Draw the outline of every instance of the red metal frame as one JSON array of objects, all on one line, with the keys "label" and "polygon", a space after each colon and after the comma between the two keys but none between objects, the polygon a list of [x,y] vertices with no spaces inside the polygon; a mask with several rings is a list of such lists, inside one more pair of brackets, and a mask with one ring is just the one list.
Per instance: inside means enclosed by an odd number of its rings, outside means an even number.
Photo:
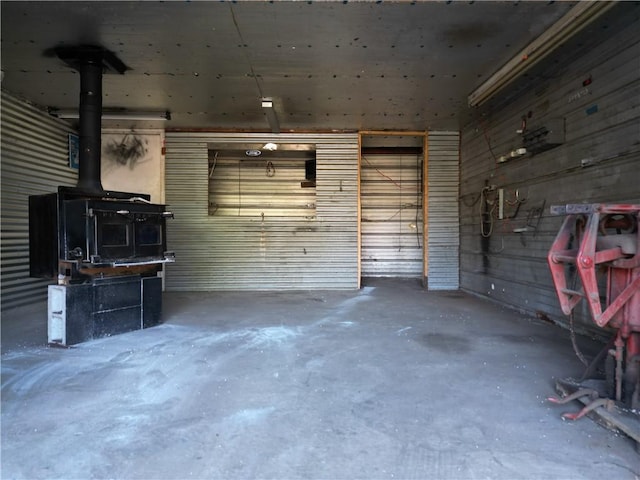
[{"label": "red metal frame", "polygon": [[[625,382],[638,385],[640,355],[640,205],[624,204],[598,204],[586,205],[580,204],[561,207],[552,207],[552,213],[567,215],[551,247],[547,258],[562,311],[569,316],[580,300],[585,299],[594,322],[599,328],[609,327],[617,329],[615,358],[616,362],[615,381],[616,400],[621,401],[623,376]],[[570,287],[567,281],[567,264],[574,265],[581,284],[581,289]],[[606,289],[601,296],[601,287],[604,282],[599,282],[599,274],[604,274],[606,279]],[[639,391],[636,385],[632,408],[637,408]],[[621,229],[629,229],[629,233],[620,233]]]}]

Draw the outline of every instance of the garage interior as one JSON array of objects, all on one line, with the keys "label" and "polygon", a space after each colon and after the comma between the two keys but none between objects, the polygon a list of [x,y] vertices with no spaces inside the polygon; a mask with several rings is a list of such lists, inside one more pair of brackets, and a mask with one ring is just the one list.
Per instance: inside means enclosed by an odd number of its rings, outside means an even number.
[{"label": "garage interior", "polygon": [[[573,308],[568,316],[547,259],[565,217],[578,205],[582,215],[600,212],[594,205],[640,205],[640,4],[631,2],[29,2],[2,2],[2,96],[1,127],[2,477],[11,478],[536,478],[640,477],[636,430],[607,429],[587,419],[574,422],[561,415],[584,407],[578,400],[559,406],[550,401],[561,379],[581,377],[586,366],[621,331],[637,339],[640,267],[629,267],[629,307],[623,311],[632,330],[593,321],[593,301],[579,301],[573,284],[564,289]],[[89,46],[120,60],[124,69],[105,69],[101,81],[101,180],[105,191],[134,192],[170,209],[165,238],[175,259],[152,274],[161,287],[162,323],[122,334],[97,334],[83,342],[57,346],[51,340],[51,285],[66,291],[67,277],[34,278],[30,271],[29,198],[73,187],[85,168],[80,72],[59,53]],[[616,216],[615,238],[637,238],[636,213]],[[125,270],[115,267],[98,275],[116,278]],[[629,248],[622,261],[631,264],[637,248]],[[629,423],[640,424],[632,408]]]}]

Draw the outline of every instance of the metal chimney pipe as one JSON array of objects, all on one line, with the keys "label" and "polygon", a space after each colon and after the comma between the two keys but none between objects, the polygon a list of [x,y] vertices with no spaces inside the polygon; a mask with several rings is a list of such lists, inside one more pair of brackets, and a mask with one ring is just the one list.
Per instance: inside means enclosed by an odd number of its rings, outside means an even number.
[{"label": "metal chimney pipe", "polygon": [[88,57],[83,58],[79,66],[80,80],[79,121],[79,170],[77,188],[93,193],[103,193],[103,188],[101,182],[101,127],[102,105],[102,75],[103,67],[101,58],[92,58]]},{"label": "metal chimney pipe", "polygon": [[123,74],[127,69],[126,65],[111,52],[100,46],[90,45],[81,45],[77,46],[64,46],[56,47],[51,51],[69,66],[80,73],[79,132],[79,167],[77,188],[88,193],[103,194],[104,190],[101,183],[101,129],[102,107],[102,79],[103,73],[112,73]]}]

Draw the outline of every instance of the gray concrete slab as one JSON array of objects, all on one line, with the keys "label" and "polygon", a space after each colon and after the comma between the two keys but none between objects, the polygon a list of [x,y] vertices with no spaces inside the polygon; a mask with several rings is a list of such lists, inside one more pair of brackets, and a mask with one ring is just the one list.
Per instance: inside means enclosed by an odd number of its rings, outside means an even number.
[{"label": "gray concrete slab", "polygon": [[582,370],[565,330],[459,293],[426,292],[416,281],[374,280],[358,292],[256,292],[166,293],[164,323],[158,327],[89,342],[70,349],[47,348],[42,306],[2,316],[2,478],[229,479],[261,478],[392,479],[473,479],[598,478],[639,479],[640,461],[633,442],[586,419],[576,422],[562,421],[561,412],[578,409],[578,404],[557,407],[547,403],[555,378],[579,374]]}]

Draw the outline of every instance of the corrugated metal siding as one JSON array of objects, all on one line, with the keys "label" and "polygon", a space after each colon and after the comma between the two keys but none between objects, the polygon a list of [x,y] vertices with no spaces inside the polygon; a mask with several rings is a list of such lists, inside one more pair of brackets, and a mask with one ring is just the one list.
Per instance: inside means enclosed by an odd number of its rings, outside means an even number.
[{"label": "corrugated metal siding", "polygon": [[55,192],[59,185],[75,185],[78,172],[68,167],[68,135],[71,131],[68,125],[51,117],[39,110],[16,99],[7,93],[2,91],[1,146],[1,222],[2,226],[1,241],[1,297],[3,310],[47,300],[47,286],[51,281],[29,278],[28,217],[28,195]]},{"label": "corrugated metal siding", "polygon": [[[176,217],[168,223],[168,246],[176,252],[177,262],[167,266],[166,285],[168,290],[196,291],[258,289],[353,289],[359,286],[358,267],[357,211],[358,193],[358,136],[354,134],[242,134],[170,132],[166,134],[166,199]],[[265,143],[270,142],[316,144],[316,159],[315,218],[280,216],[210,216],[208,212],[208,150],[216,143],[232,144]]]},{"label": "corrugated metal siding", "polygon": [[[549,205],[573,203],[640,203],[640,185],[638,173],[640,162],[640,31],[637,21],[627,29],[609,25],[611,38],[581,52],[573,52],[570,61],[556,60],[558,71],[546,72],[552,80],[540,81],[480,123],[469,125],[462,133],[461,226],[461,284],[463,289],[530,313],[550,317],[559,322],[568,322],[560,309],[546,261],[548,251],[563,218],[549,215]],[[520,126],[522,114],[530,111],[532,115],[528,121],[530,129],[554,119],[564,119],[566,130],[564,144],[536,155],[496,164],[494,158],[512,150],[521,139],[514,131]],[[480,191],[487,184],[504,189],[506,199],[515,204],[516,192],[524,202],[516,212],[516,205],[505,205],[505,219],[501,220],[493,215],[493,234],[484,241],[480,235]],[[585,302],[581,302],[575,313],[576,322],[580,328],[594,328]],[[582,82],[587,78],[594,80],[586,89]],[[534,214],[542,209],[541,219]]]},{"label": "corrugated metal siding", "polygon": [[209,157],[209,215],[224,216],[307,217],[315,217],[315,204],[316,192],[315,187],[301,187],[301,181],[305,180],[305,155],[299,152],[286,156],[278,152],[271,155],[254,158],[247,158],[243,151],[235,152],[216,151],[210,150]]},{"label": "corrugated metal siding", "polygon": [[458,203],[459,191],[459,132],[428,132],[428,186],[427,190],[428,198],[428,258],[427,281],[429,290],[457,290],[459,286],[459,207]]},{"label": "corrugated metal siding", "polygon": [[421,278],[423,271],[423,254],[422,171],[423,155],[403,155],[372,154],[362,155],[361,166],[361,193],[362,277],[396,277]]}]

